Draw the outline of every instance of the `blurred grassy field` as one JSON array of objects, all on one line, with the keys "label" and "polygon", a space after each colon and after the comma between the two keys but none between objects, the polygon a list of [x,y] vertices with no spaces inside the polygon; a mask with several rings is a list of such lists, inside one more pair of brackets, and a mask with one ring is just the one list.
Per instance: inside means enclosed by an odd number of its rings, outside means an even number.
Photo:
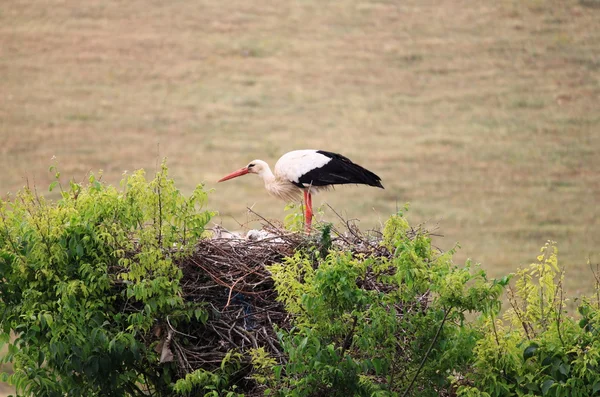
[{"label": "blurred grassy field", "polygon": [[[248,220],[246,205],[265,216],[283,220],[283,204],[267,196],[257,178],[248,177],[218,185],[216,179],[258,157],[273,164],[281,154],[293,149],[317,148],[341,152],[380,175],[387,190],[348,186],[316,197],[315,204],[328,203],[349,218],[359,218],[363,227],[373,227],[406,202],[411,202],[411,222],[438,223],[445,238],[436,242],[445,249],[460,241],[459,259],[470,257],[483,263],[493,276],[507,273],[532,260],[547,239],[558,241],[562,261],[570,273],[567,286],[572,293],[589,291],[592,281],[585,261],[600,262],[600,2],[567,0],[433,1],[429,0],[239,1],[190,0],[169,2],[149,0],[82,2],[72,0],[32,2],[5,0],[0,9],[0,192],[15,192],[28,180],[44,190],[51,180],[47,170],[56,155],[63,176],[83,180],[88,171],[102,169],[106,180],[116,184],[124,170],[146,168],[152,174],[158,158],[167,156],[173,177],[188,192],[200,181],[215,189],[210,205],[222,213],[218,221],[231,229]],[[336,219],[327,211],[325,220]]]}]

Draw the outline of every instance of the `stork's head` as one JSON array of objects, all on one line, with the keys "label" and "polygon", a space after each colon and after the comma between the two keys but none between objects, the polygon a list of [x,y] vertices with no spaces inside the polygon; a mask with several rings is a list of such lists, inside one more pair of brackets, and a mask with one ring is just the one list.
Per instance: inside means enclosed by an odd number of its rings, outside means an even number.
[{"label": "stork's head", "polygon": [[266,162],[259,160],[254,160],[247,165],[247,166],[242,168],[227,175],[219,180],[218,182],[221,182],[250,173],[254,173],[262,176],[264,171],[269,168]]}]

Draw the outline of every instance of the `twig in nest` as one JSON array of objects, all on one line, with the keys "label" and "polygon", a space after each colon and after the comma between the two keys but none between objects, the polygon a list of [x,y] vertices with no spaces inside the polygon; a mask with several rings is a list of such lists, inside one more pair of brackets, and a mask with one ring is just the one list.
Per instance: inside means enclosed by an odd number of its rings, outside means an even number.
[{"label": "twig in nest", "polygon": [[267,224],[273,228],[276,229],[278,229],[275,225],[265,218],[259,214],[255,212],[252,208],[248,207],[247,208],[248,212],[252,213],[253,214],[262,220]]},{"label": "twig in nest", "polygon": [[169,326],[170,330],[181,335],[192,338],[196,339],[198,338],[192,335],[181,332],[175,329],[171,324],[169,320],[169,316],[166,317],[166,318],[168,326]]},{"label": "twig in nest", "polygon": [[256,269],[238,278],[233,284],[230,288],[229,291],[228,299],[226,304],[225,307],[226,309],[229,305],[231,300],[231,296],[234,288],[237,284],[240,281],[249,275],[254,273],[259,269]]}]

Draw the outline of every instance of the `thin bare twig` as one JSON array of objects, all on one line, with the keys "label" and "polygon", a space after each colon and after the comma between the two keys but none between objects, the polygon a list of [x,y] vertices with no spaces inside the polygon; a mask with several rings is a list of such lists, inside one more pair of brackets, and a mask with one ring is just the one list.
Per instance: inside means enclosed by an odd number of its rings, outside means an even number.
[{"label": "thin bare twig", "polygon": [[443,319],[438,328],[433,340],[432,341],[421,362],[419,367],[413,377],[409,385],[401,397],[406,397],[410,391],[414,384],[417,378],[434,346],[452,309],[449,309],[445,309],[445,313]]},{"label": "thin bare twig", "polygon": [[254,273],[258,270],[256,269],[249,273],[245,274],[237,279],[230,288],[229,291],[228,299],[226,304],[225,307],[226,309],[229,305],[231,300],[232,291],[233,293],[234,288],[238,283],[249,275]]}]

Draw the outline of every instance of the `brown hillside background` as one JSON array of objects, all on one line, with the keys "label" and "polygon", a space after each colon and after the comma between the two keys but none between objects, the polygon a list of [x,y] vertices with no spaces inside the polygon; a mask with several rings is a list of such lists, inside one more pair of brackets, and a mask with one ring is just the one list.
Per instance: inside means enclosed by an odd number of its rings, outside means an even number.
[{"label": "brown hillside background", "polygon": [[[103,169],[104,179],[116,185],[124,171],[145,168],[152,175],[160,158],[167,157],[172,176],[187,193],[200,181],[215,189],[209,206],[221,212],[215,221],[232,230],[250,221],[246,206],[269,218],[283,220],[285,204],[267,196],[258,178],[249,176],[217,185],[215,180],[259,157],[272,165],[285,151],[314,148],[340,152],[381,176],[386,190],[348,186],[315,197],[315,205],[328,203],[346,217],[359,219],[362,229],[376,226],[408,201],[411,205],[409,220],[439,225],[444,238],[436,242],[445,249],[460,241],[459,261],[471,257],[495,275],[503,275],[533,260],[546,239],[558,241],[561,263],[568,268],[567,287],[571,293],[587,292],[593,287],[587,261],[600,262],[600,0],[505,0],[463,1],[397,0],[209,1],[26,1],[4,0],[0,10],[0,193],[15,192],[28,181],[45,192],[52,177],[47,171],[55,155],[64,180],[85,180],[87,172]],[[321,219],[335,222],[336,216],[327,208]]]}]

